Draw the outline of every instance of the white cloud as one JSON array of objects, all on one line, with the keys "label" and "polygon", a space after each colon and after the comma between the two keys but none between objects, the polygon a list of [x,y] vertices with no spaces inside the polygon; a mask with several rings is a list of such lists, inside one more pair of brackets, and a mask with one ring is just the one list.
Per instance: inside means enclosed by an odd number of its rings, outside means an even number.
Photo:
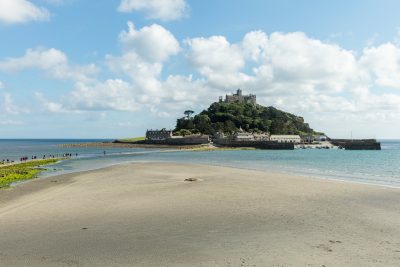
[{"label": "white cloud", "polygon": [[[258,102],[264,105],[271,105],[304,116],[325,126],[325,121],[346,122],[346,128],[351,126],[350,121],[366,122],[373,120],[392,122],[396,116],[400,116],[400,96],[397,91],[390,92],[391,88],[400,89],[398,77],[399,69],[399,47],[391,43],[364,49],[360,56],[335,44],[323,42],[309,37],[301,32],[268,34],[261,31],[248,32],[239,42],[231,43],[223,36],[200,37],[185,40],[183,50],[173,34],[160,25],[152,25],[137,30],[132,23],[128,23],[128,30],[119,34],[119,40],[123,48],[121,55],[106,55],[106,67],[117,76],[104,81],[96,80],[76,80],[75,86],[71,93],[59,102],[43,101],[45,108],[58,113],[69,112],[102,111],[112,110],[130,112],[146,110],[160,117],[173,118],[188,108],[198,110],[207,106],[221,95],[238,88],[244,89],[245,93],[253,93],[257,95]],[[163,73],[165,66],[171,57],[182,51],[196,75]],[[41,68],[47,69],[51,66],[69,66],[66,56],[54,52],[53,60],[41,62]],[[31,66],[30,61],[17,62],[5,61],[0,64],[10,69],[14,66]],[[326,129],[328,134],[339,132],[331,126]],[[385,92],[379,91],[381,87],[386,88]]]},{"label": "white cloud", "polygon": [[146,101],[145,99],[159,97],[167,93],[163,89],[159,77],[162,71],[163,66],[163,62],[167,61],[170,57],[177,54],[180,50],[179,42],[175,38],[170,32],[161,26],[156,24],[136,30],[132,22],[128,22],[128,31],[124,31],[119,35],[119,39],[124,48],[123,54],[119,56],[106,55],[107,64],[110,70],[117,73],[121,73],[130,78],[132,84],[131,89],[137,91],[137,95],[141,96],[139,100]]},{"label": "white cloud", "polygon": [[205,79],[205,83],[218,91],[242,88],[248,92],[257,94],[259,102],[265,105],[271,105],[300,114],[311,115],[316,113],[328,119],[337,118],[346,114],[352,114],[356,117],[370,120],[374,118],[391,118],[395,114],[400,115],[400,95],[393,93],[381,93],[375,89],[373,93],[370,89],[379,86],[396,88],[400,89],[399,76],[400,71],[399,48],[392,44],[387,44],[365,49],[359,58],[355,52],[344,49],[335,44],[327,43],[311,38],[300,32],[290,33],[273,33],[269,35],[261,31],[253,31],[245,35],[242,41],[235,43],[229,43],[224,36],[212,36],[208,38],[197,38],[186,40],[189,49],[188,58],[192,65]]},{"label": "white cloud", "polygon": [[[1,118],[3,117],[12,115],[16,115],[27,112],[27,109],[22,107],[18,106],[15,104],[11,94],[7,92],[6,88],[3,82],[1,80],[0,82],[0,121],[3,121],[7,118]],[[2,125],[6,125],[5,123]]]},{"label": "white cloud", "polygon": [[245,64],[245,58],[239,46],[235,44],[231,44],[222,36],[213,36],[209,38],[200,38],[188,39],[185,43],[190,47],[190,51],[188,54],[188,58],[192,65],[215,86],[220,88],[227,87],[237,87],[242,83],[248,81],[250,78],[241,71]]},{"label": "white cloud", "polygon": [[122,0],[118,8],[118,11],[123,12],[128,12],[141,11],[145,13],[149,19],[158,19],[164,21],[176,20],[181,18],[187,15],[189,7],[185,0]]},{"label": "white cloud", "polygon": [[252,61],[258,62],[265,52],[265,48],[268,46],[268,36],[265,32],[259,31],[254,31],[247,33],[244,37],[241,43],[241,49],[244,56],[247,59],[254,60]]},{"label": "white cloud", "polygon": [[0,22],[11,24],[14,23],[24,23],[30,21],[44,21],[50,19],[50,14],[48,10],[42,7],[38,7],[29,1],[25,0],[0,0]]},{"label": "white cloud", "polygon": [[74,91],[72,93],[72,105],[74,109],[83,110],[109,110],[132,111],[136,111],[139,109],[136,101],[137,101],[135,94],[130,84],[119,79],[106,80],[104,83],[98,83],[92,87],[85,84],[78,84]]},{"label": "white cloud", "polygon": [[26,112],[26,109],[22,108],[19,107],[15,105],[10,93],[3,93],[2,96],[2,98],[0,102],[1,105],[0,105],[2,112],[4,112],[7,114],[15,115]]},{"label": "white cloud", "polygon": [[41,93],[37,92],[35,94],[36,97],[41,103],[47,112],[48,111],[49,111],[53,113],[70,113],[70,111],[63,107],[64,106],[60,103],[52,102],[47,100]]},{"label": "white cloud", "polygon": [[224,36],[213,36],[209,38],[199,38],[189,39],[186,43],[190,46],[191,50],[189,57],[189,59],[196,68],[204,75],[209,75],[216,71],[224,73],[237,72],[244,67],[245,63],[244,58],[238,46],[230,44]]},{"label": "white cloud", "polygon": [[129,22],[127,31],[123,31],[119,36],[119,40],[123,47],[122,54],[118,56],[106,55],[106,64],[110,70],[118,75],[122,74],[127,79],[114,78],[103,81],[77,82],[73,91],[59,104],[46,100],[42,100],[43,104],[47,110],[63,113],[69,110],[88,111],[111,110],[135,112],[139,110],[146,109],[159,116],[166,117],[175,112],[181,113],[180,109],[192,107],[203,93],[208,93],[201,89],[208,88],[202,81],[193,81],[192,76],[170,75],[162,79],[163,66],[171,56],[176,55],[181,49],[179,43],[171,33],[163,27],[156,24],[136,30],[133,24]]},{"label": "white cloud", "polygon": [[364,49],[363,54],[360,60],[361,66],[372,75],[375,83],[380,86],[396,88],[400,89],[400,48],[391,43],[387,43],[374,47],[368,47]]},{"label": "white cloud", "polygon": [[0,71],[9,72],[14,72],[26,69],[34,69],[36,68],[44,70],[57,79],[70,79],[80,81],[84,81],[90,79],[91,76],[97,73],[97,67],[93,64],[82,66],[71,66],[68,61],[68,57],[61,51],[53,48],[46,49],[37,48],[39,49],[30,49],[26,50],[25,55],[18,58],[9,58],[0,62]]},{"label": "white cloud", "polygon": [[343,90],[350,80],[358,77],[356,64],[356,60],[352,52],[343,49],[336,45],[323,43],[321,41],[309,38],[303,33],[298,32],[289,34],[275,33],[271,34],[263,52],[262,65],[271,67],[273,71],[273,78],[274,82],[282,82],[287,81],[306,84],[316,89],[321,88],[325,90],[331,90],[338,91]]},{"label": "white cloud", "polygon": [[119,35],[119,39],[124,48],[126,52],[133,52],[140,56],[143,60],[151,62],[163,62],[169,59],[170,56],[175,55],[179,52],[180,48],[179,43],[175,38],[172,33],[163,27],[157,24],[154,24],[150,26],[146,26],[140,29],[141,30],[136,30],[132,22],[128,22],[128,31],[124,31]]},{"label": "white cloud", "polygon": [[162,94],[160,83],[158,78],[162,70],[162,63],[150,63],[142,60],[137,54],[133,53],[128,53],[121,56],[114,57],[109,55],[107,58],[108,65],[111,70],[117,73],[122,73],[129,77],[132,82],[133,82],[144,91],[146,91],[146,95],[153,95]]},{"label": "white cloud", "polygon": [[22,70],[28,68],[33,68],[50,69],[55,66],[60,65],[67,64],[68,59],[66,55],[62,52],[56,49],[52,48],[47,50],[41,49],[28,49],[23,57],[17,58],[10,58],[4,61],[0,61],[0,70],[7,71],[17,71]]}]

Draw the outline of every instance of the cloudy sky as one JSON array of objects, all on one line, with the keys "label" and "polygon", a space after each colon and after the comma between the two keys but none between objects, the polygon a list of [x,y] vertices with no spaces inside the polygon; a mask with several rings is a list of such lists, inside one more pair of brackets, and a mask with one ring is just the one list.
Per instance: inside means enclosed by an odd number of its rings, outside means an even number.
[{"label": "cloudy sky", "polygon": [[262,0],[107,0],[99,1],[77,0],[0,0],[0,138],[114,138],[144,135],[146,128],[174,128],[176,118],[187,108],[199,112],[220,96],[240,88],[246,93],[256,94],[259,104],[273,106],[303,116],[312,127],[333,137],[352,137],[400,138],[400,20],[398,14],[400,2],[395,0],[355,0],[351,1],[289,0],[272,1]]}]

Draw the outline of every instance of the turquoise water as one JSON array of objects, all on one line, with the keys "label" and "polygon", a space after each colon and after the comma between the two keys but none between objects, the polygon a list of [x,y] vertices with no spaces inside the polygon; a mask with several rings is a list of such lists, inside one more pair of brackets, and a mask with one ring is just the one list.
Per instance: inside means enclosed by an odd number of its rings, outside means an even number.
[{"label": "turquoise water", "polygon": [[73,143],[80,142],[85,142],[89,140],[27,140],[23,141],[13,140],[0,140],[0,159],[13,155],[17,156],[23,152],[36,152],[36,154],[50,153],[79,153],[78,159],[60,162],[54,165],[51,172],[45,173],[46,176],[95,169],[122,163],[133,162],[169,162],[198,163],[277,172],[356,182],[389,186],[400,187],[400,140],[382,140],[382,151],[360,151],[305,149],[291,151],[259,150],[210,151],[198,152],[179,152],[143,149],[123,149],[119,148],[107,149],[104,157],[102,148],[61,148],[56,144],[69,142]]},{"label": "turquoise water", "polygon": [[70,153],[74,155],[78,154],[79,157],[95,157],[103,154],[104,150],[112,154],[122,153],[131,151],[131,149],[115,148],[105,149],[101,148],[68,147],[60,147],[60,144],[71,144],[80,143],[97,142],[110,141],[112,140],[100,139],[81,139],[77,140],[71,139],[0,139],[0,160],[7,159],[17,161],[24,156],[30,157],[35,155],[38,157],[53,155],[61,155],[66,153]]}]

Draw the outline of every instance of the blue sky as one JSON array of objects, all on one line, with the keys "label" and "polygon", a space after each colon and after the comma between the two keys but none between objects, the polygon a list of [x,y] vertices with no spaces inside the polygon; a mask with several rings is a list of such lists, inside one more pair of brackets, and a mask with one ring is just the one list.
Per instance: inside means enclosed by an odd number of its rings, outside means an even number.
[{"label": "blue sky", "polygon": [[394,0],[378,1],[367,0],[349,1],[257,1],[115,0],[103,1],[63,0],[0,0],[0,138],[114,138],[143,135],[146,128],[174,127],[176,118],[189,108],[199,112],[220,96],[239,88],[257,95],[259,104],[271,105],[302,116],[316,129],[334,137],[349,137],[352,131],[354,137],[400,138],[400,23],[397,12],[400,8],[400,3]]}]

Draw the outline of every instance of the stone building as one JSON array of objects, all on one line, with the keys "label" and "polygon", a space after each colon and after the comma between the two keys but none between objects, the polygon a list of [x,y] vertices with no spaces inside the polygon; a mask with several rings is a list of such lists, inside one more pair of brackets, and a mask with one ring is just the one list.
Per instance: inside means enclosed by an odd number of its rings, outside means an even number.
[{"label": "stone building", "polygon": [[315,142],[326,141],[330,139],[325,135],[314,135],[310,134],[308,135],[301,135],[301,141],[304,143],[311,143]]},{"label": "stone building", "polygon": [[315,140],[316,142],[315,137],[315,136],[311,134],[307,135],[303,135],[299,136],[301,137],[301,142],[304,143],[313,143]]},{"label": "stone building", "polygon": [[254,141],[255,139],[253,134],[251,133],[240,131],[235,133],[234,133],[233,137],[235,141]]},{"label": "stone building", "polygon": [[301,143],[301,139],[299,135],[271,135],[270,137],[270,141],[277,141],[279,143]]},{"label": "stone building", "polygon": [[233,140],[238,141],[269,141],[269,137],[270,137],[268,133],[252,133],[244,131],[240,126],[240,129],[236,132],[235,132],[233,136]]},{"label": "stone building", "polygon": [[167,130],[164,128],[160,130],[155,130],[151,129],[146,131],[146,140],[165,140],[169,138],[172,138],[173,132],[172,130]]},{"label": "stone building", "polygon": [[269,141],[270,139],[270,134],[268,133],[255,133],[254,135],[254,139],[257,141]]},{"label": "stone building", "polygon": [[[238,89],[236,93],[237,94],[233,93],[232,95],[226,95],[225,98],[224,102],[227,103],[237,103],[235,102],[242,103],[250,103],[256,105],[256,95],[248,94],[250,95],[243,95],[241,89]],[[219,99],[220,102],[223,102],[223,98],[222,95]]]}]

